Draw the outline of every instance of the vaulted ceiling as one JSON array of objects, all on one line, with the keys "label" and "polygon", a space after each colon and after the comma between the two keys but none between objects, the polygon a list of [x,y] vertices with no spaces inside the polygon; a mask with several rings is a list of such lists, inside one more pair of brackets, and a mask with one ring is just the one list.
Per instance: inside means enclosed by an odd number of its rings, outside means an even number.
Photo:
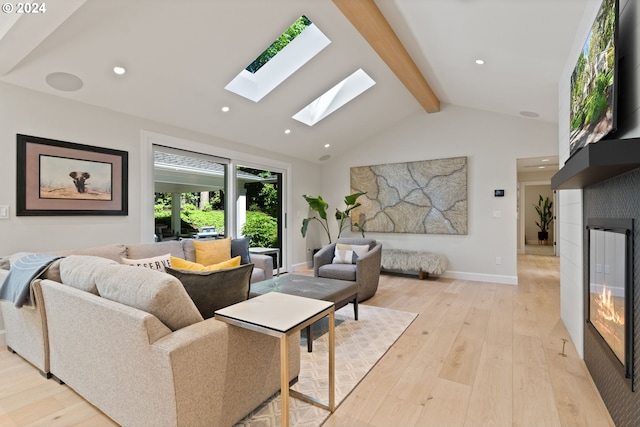
[{"label": "vaulted ceiling", "polygon": [[[344,6],[361,0],[142,0],[67,0],[46,4],[46,12],[38,14],[0,13],[0,81],[62,97],[312,161],[334,156],[414,114],[447,114],[446,105],[456,105],[520,117],[538,114],[529,120],[558,122],[558,82],[585,9],[596,0],[379,0],[375,2],[429,88],[440,107],[430,110],[411,87],[364,36]],[[310,18],[330,40],[331,44],[259,102],[250,101],[224,89],[229,82],[302,14]],[[311,128],[290,117],[356,69],[363,68],[376,82],[375,86]],[[50,87],[45,78],[56,71],[76,75],[83,83],[79,90],[63,91]],[[115,75],[112,70],[115,65],[126,67],[126,75]],[[477,65],[474,60],[483,58],[485,65]],[[388,51],[392,58],[396,47]]]}]

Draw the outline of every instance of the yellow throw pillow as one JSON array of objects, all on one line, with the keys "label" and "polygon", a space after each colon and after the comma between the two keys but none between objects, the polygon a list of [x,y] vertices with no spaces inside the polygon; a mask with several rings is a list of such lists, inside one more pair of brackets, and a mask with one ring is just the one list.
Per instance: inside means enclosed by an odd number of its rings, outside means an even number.
[{"label": "yellow throw pillow", "polygon": [[240,261],[241,257],[239,256],[227,260],[220,263],[205,266],[199,263],[192,262],[179,258],[171,256],[171,267],[175,269],[179,269],[195,271],[212,271],[236,267],[240,266]]},{"label": "yellow throw pillow", "polygon": [[193,244],[195,251],[195,261],[200,264],[207,266],[220,263],[231,259],[231,241],[230,237],[225,239],[207,240],[200,241],[198,240],[193,240]]}]

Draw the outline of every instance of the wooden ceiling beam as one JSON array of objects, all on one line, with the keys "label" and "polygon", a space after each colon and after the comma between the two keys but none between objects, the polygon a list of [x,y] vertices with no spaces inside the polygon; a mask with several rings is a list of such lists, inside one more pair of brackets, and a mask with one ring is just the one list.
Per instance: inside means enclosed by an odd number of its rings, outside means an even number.
[{"label": "wooden ceiling beam", "polygon": [[334,3],[377,53],[427,112],[431,113],[440,111],[440,102],[428,83],[384,16],[373,0],[333,0]]}]

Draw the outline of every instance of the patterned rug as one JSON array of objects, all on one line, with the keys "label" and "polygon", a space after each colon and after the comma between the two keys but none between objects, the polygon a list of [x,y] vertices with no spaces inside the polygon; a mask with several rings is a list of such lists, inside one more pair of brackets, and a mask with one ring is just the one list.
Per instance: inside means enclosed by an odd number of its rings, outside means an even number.
[{"label": "patterned rug", "polygon": [[[336,326],[335,332],[336,346],[335,358],[336,368],[336,407],[340,404],[396,341],[413,321],[418,314],[359,304],[359,321],[353,321],[353,305],[347,305],[336,312],[335,318]],[[328,343],[327,320],[324,319],[314,325],[313,353],[306,352],[306,339],[303,332],[301,343],[301,370],[298,383],[293,386],[294,389],[323,401],[328,400]],[[290,426],[307,427],[318,427],[330,416],[330,412],[294,398],[290,398]],[[238,423],[236,427],[272,427],[280,426],[280,397],[279,393]]]}]

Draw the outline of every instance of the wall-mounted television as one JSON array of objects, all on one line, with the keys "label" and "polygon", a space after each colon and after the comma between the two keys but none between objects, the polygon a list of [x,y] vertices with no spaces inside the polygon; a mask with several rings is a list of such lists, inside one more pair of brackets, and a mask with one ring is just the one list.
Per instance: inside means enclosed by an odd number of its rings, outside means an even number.
[{"label": "wall-mounted television", "polygon": [[570,155],[574,154],[587,144],[599,141],[607,137],[616,129],[617,115],[617,65],[618,59],[617,44],[618,22],[618,0],[602,0],[602,3],[578,58],[571,76],[570,123]]}]

